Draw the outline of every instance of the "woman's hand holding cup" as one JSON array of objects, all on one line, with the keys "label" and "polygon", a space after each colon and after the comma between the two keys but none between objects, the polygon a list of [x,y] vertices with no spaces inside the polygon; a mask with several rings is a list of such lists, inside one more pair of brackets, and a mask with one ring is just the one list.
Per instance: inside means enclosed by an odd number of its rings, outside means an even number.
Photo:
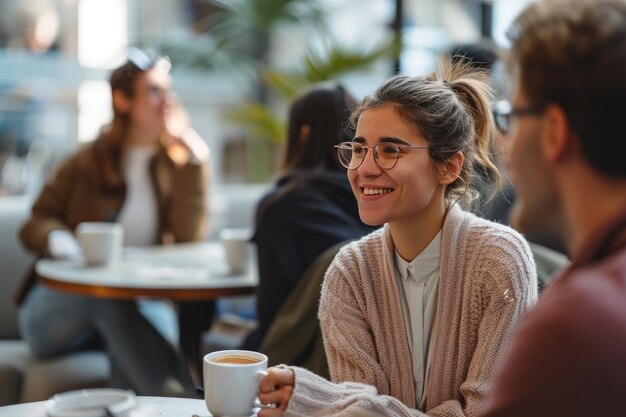
[{"label": "woman's hand holding cup", "polygon": [[288,405],[293,393],[295,382],[295,374],[290,368],[284,367],[272,367],[267,370],[267,375],[262,378],[259,383],[259,392],[258,397],[260,402],[264,404],[275,404],[277,408],[267,408],[261,409],[258,413],[258,417],[273,417],[282,416]]}]

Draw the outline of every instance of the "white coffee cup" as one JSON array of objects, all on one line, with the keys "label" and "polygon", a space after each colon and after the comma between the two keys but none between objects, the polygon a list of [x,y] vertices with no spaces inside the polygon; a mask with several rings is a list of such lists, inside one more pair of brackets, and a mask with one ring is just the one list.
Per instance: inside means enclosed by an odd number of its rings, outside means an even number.
[{"label": "white coffee cup", "polygon": [[266,374],[268,359],[266,355],[257,352],[242,350],[225,350],[210,353],[204,356],[203,367],[203,374],[205,399],[208,410],[214,416],[249,416],[255,413],[255,408],[262,406],[257,401],[259,381]]},{"label": "white coffee cup", "polygon": [[121,258],[123,239],[123,227],[120,223],[100,222],[83,222],[78,225],[76,231],[77,237],[82,249],[85,260],[88,265],[110,265],[118,262]]},{"label": "white coffee cup", "polygon": [[230,275],[236,275],[245,272],[248,264],[250,245],[250,240],[253,232],[248,228],[225,228],[220,231],[220,238],[224,247],[227,262]]}]

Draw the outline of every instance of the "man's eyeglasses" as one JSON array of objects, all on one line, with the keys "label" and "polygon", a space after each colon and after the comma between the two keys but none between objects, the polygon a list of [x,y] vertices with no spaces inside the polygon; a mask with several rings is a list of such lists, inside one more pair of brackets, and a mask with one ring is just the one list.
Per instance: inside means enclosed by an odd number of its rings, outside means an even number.
[{"label": "man's eyeglasses", "polygon": [[159,56],[151,50],[145,51],[138,48],[130,48],[128,52],[128,62],[132,63],[136,67],[145,72],[153,68],[155,68],[164,73],[168,73],[171,68],[171,61],[169,57],[165,56]]},{"label": "man's eyeglasses", "polygon": [[381,142],[373,146],[366,146],[357,142],[343,142],[335,146],[339,160],[343,166],[350,170],[358,169],[364,161],[367,155],[368,149],[373,149],[375,163],[382,169],[388,170],[392,168],[396,165],[399,158],[407,149],[429,149],[428,146],[401,145],[385,142]]},{"label": "man's eyeglasses", "polygon": [[493,107],[493,113],[496,125],[500,132],[504,134],[509,133],[512,118],[533,115],[538,115],[544,112],[545,106],[531,106],[520,108],[514,108],[511,103],[505,100],[503,100],[495,103]]}]

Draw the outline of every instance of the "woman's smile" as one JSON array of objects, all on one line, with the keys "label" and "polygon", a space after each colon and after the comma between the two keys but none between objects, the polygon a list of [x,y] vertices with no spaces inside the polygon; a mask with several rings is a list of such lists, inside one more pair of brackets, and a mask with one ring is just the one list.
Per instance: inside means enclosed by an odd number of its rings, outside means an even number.
[{"label": "woman's smile", "polygon": [[381,187],[363,186],[365,187],[361,187],[361,191],[364,196],[372,196],[385,195],[395,190],[392,188],[385,187]]}]

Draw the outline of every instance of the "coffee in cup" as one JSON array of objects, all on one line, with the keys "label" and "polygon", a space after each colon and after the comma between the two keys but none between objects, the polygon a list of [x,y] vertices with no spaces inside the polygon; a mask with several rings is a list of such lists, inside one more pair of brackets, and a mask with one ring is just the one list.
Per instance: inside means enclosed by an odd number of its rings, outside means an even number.
[{"label": "coffee in cup", "polygon": [[77,227],[76,232],[85,260],[88,265],[110,265],[119,261],[121,257],[123,238],[123,227],[120,223],[98,222],[82,222]]},{"label": "coffee in cup", "polygon": [[266,373],[268,359],[266,355],[257,352],[241,350],[227,350],[213,352],[205,355],[203,363],[203,372],[205,399],[208,410],[213,416],[249,416],[255,413],[255,408],[260,406],[257,399],[259,381]]},{"label": "coffee in cup", "polygon": [[216,358],[211,361],[217,363],[240,365],[243,364],[252,364],[257,363],[261,361],[261,359],[255,357],[239,355],[230,355],[226,356],[221,356]]}]

